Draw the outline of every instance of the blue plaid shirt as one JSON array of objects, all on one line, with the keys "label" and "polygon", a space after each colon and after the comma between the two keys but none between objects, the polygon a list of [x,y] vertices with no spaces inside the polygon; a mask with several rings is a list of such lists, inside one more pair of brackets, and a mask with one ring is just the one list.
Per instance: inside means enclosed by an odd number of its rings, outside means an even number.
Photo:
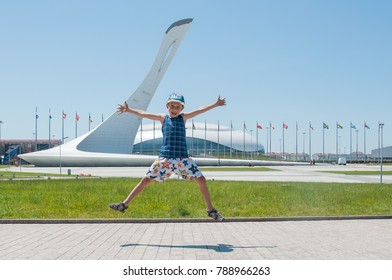
[{"label": "blue plaid shirt", "polygon": [[182,113],[178,117],[174,118],[170,118],[170,116],[166,114],[162,127],[163,141],[159,157],[166,158],[189,158],[188,154],[186,140],[186,133],[184,121]]}]

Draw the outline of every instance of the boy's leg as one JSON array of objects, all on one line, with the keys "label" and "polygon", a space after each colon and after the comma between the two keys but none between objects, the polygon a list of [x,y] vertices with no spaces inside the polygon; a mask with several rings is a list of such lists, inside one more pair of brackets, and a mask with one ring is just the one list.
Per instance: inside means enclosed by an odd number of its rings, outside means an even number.
[{"label": "boy's leg", "polygon": [[212,203],[210,196],[210,194],[207,186],[205,177],[203,176],[202,176],[198,178],[192,178],[190,179],[195,180],[198,185],[204,200],[206,204],[208,210],[210,211],[214,209]]},{"label": "boy's leg", "polygon": [[134,200],[133,199],[141,193],[144,189],[146,187],[153,181],[153,179],[145,177],[141,179],[141,180],[134,188],[131,192],[123,202],[126,206],[127,205]]},{"label": "boy's leg", "polygon": [[197,183],[199,187],[203,197],[207,206],[207,215],[212,218],[216,221],[222,221],[226,218],[214,208],[211,201],[209,191],[207,186],[205,177],[202,175],[202,176],[197,178],[193,178]]},{"label": "boy's leg", "polygon": [[110,208],[117,211],[124,212],[128,207],[127,205],[138,195],[142,192],[144,188],[150,184],[153,180],[153,179],[145,177],[141,179],[141,180],[134,188],[128,196],[123,202],[114,203],[110,204],[109,205]]},{"label": "boy's leg", "polygon": [[138,183],[127,197],[122,203],[126,206],[133,201],[133,199],[141,193],[144,189],[146,187],[153,181],[155,180],[162,183],[165,177],[161,176],[162,177],[158,177],[159,172],[161,171],[163,173],[168,173],[166,169],[167,169],[166,164],[167,159],[158,159],[152,164],[147,172],[145,177],[143,177],[139,183]]},{"label": "boy's leg", "polygon": [[193,160],[192,158],[187,158],[185,159],[175,159],[177,160],[173,163],[179,168],[174,171],[174,172],[179,175],[183,177],[185,179],[194,181],[197,183],[200,190],[203,198],[207,207],[207,210],[210,211],[214,209],[212,203],[207,185],[206,179],[199,169],[197,165]]}]

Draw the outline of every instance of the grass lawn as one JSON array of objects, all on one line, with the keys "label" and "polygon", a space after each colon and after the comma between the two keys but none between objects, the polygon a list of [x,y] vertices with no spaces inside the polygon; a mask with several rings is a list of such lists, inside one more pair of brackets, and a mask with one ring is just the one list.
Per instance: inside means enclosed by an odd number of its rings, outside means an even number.
[{"label": "grass lawn", "polygon": [[[132,203],[124,214],[112,211],[107,205],[112,202],[123,200],[139,179],[113,178],[88,178],[84,179],[23,180],[25,181],[7,180],[0,181],[0,218],[7,219],[51,219],[84,218],[200,218],[206,217],[205,206],[196,183],[183,180],[169,180],[162,184],[153,183]],[[392,215],[392,185],[384,184],[373,184],[311,183],[253,182],[218,181],[207,181],[214,205],[227,217],[270,217],[315,216],[368,215]]]}]

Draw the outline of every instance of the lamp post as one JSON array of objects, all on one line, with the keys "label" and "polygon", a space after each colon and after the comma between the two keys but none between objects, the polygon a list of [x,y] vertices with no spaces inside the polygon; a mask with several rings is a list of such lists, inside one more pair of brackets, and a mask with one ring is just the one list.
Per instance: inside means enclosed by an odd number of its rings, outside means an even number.
[{"label": "lamp post", "polygon": [[250,153],[250,159],[253,160],[253,138],[252,140],[253,136],[253,131],[251,128],[250,132],[251,136],[251,141],[250,148],[251,146]]},{"label": "lamp post", "polygon": [[356,160],[358,164],[358,134],[359,130],[356,130]]},{"label": "lamp post", "polygon": [[304,160],[306,160],[305,155],[305,137],[306,133],[305,132],[301,133],[303,134],[303,154]]},{"label": "lamp post", "polygon": [[59,146],[59,160],[60,176],[62,173],[62,149],[61,151],[62,147],[62,146],[64,142],[64,140],[68,138],[68,135],[67,137],[63,137],[62,139],[62,143]]},{"label": "lamp post", "polygon": [[382,185],[382,181],[383,163],[383,129],[384,123],[380,122],[379,123],[379,132],[380,140],[379,138],[380,144],[380,182]]},{"label": "lamp post", "polygon": [[266,132],[267,130],[266,137],[267,135],[266,144],[266,155],[268,158],[269,154],[269,135],[270,131],[268,130],[271,128],[267,127],[266,128]]}]

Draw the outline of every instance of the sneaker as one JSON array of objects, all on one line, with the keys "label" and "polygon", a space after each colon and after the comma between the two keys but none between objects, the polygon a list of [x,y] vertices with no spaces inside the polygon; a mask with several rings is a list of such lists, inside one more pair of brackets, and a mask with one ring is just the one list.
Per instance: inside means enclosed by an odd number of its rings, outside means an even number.
[{"label": "sneaker", "polygon": [[129,207],[127,206],[122,202],[117,202],[119,203],[114,203],[109,205],[110,208],[116,211],[119,211],[123,213],[125,212],[125,210]]},{"label": "sneaker", "polygon": [[207,215],[212,218],[215,220],[213,221],[218,221],[220,222],[224,220],[225,218],[224,216],[215,209],[210,210],[210,212],[207,208],[206,212],[207,210]]}]

